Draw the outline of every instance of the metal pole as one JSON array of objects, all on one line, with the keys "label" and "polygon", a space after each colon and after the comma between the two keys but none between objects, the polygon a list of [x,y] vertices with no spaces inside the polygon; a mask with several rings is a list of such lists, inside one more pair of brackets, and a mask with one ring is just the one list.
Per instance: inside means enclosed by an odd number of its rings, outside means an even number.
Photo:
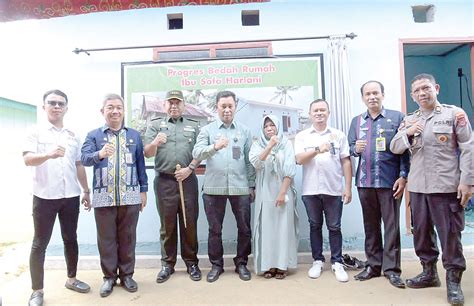
[{"label": "metal pole", "polygon": [[87,49],[77,48],[72,51],[76,54],[85,53],[90,56],[90,52],[105,51],[129,50],[132,49],[158,48],[165,47],[175,47],[198,46],[203,45],[224,44],[243,43],[266,42],[287,41],[304,40],[308,40],[327,39],[333,36],[345,37],[348,38],[353,39],[358,36],[352,32],[353,33],[338,35],[317,36],[309,37],[297,37],[283,38],[267,39],[261,40],[263,39],[240,41],[211,42],[190,43],[182,44],[169,44],[157,45],[137,46],[117,47],[103,48],[99,48]]}]

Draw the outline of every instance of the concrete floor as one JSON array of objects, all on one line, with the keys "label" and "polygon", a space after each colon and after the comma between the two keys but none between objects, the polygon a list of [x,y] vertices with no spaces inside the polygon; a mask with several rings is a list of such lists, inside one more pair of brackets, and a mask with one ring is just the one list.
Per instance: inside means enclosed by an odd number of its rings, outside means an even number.
[{"label": "concrete floor", "polygon": [[[114,291],[108,298],[100,298],[99,293],[102,277],[101,271],[96,269],[81,269],[78,273],[78,278],[90,284],[92,289],[90,293],[84,294],[75,293],[65,288],[66,273],[64,269],[50,269],[45,272],[45,306],[59,305],[63,306],[84,305],[178,305],[182,304],[207,305],[334,305],[446,305],[445,271],[439,262],[438,266],[443,286],[439,288],[417,289],[399,289],[392,287],[384,277],[375,278],[364,282],[354,281],[353,277],[359,271],[349,271],[350,281],[346,283],[339,283],[335,278],[328,263],[319,279],[314,280],[307,277],[306,273],[311,263],[302,263],[285,280],[267,279],[252,274],[252,281],[242,282],[231,266],[226,267],[225,273],[213,284],[206,282],[205,276],[209,269],[209,264],[202,261],[203,279],[197,283],[190,280],[184,268],[178,268],[167,282],[160,284],[154,282],[159,266],[144,268],[139,258],[134,278],[138,282],[139,290],[135,293],[130,293],[119,287],[115,287]],[[30,294],[30,280],[28,269],[18,276],[0,284],[0,294],[3,298],[3,305],[26,305]],[[472,269],[474,262],[474,257],[468,256],[468,269],[464,275],[463,283],[466,305],[474,305],[474,273]],[[403,255],[403,278],[412,277],[420,272],[420,265],[414,256]]]}]

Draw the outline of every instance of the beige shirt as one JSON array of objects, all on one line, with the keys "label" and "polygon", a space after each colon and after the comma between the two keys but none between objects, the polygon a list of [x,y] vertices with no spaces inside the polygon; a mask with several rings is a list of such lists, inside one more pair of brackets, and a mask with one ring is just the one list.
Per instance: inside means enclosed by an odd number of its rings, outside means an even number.
[{"label": "beige shirt", "polygon": [[[390,145],[391,151],[396,154],[402,154],[406,149],[410,150],[412,159],[408,179],[408,191],[420,193],[446,193],[457,192],[458,184],[474,185],[474,138],[472,134],[472,128],[464,111],[456,106],[448,105],[438,103],[432,113],[425,117],[420,110],[406,116]],[[409,137],[406,133],[407,128],[420,120],[424,121],[424,129],[421,134]]]}]

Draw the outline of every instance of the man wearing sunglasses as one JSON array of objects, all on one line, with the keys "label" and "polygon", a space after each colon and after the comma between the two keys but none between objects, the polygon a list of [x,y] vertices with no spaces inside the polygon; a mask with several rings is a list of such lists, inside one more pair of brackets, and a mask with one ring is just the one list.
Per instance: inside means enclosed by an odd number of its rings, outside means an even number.
[{"label": "man wearing sunglasses", "polygon": [[58,215],[64,244],[68,278],[64,287],[77,292],[86,293],[90,291],[89,285],[77,279],[76,275],[78,258],[78,246],[76,233],[79,214],[80,199],[82,186],[82,203],[86,205],[90,202],[86,173],[80,161],[80,154],[81,142],[77,135],[64,125],[64,117],[67,112],[67,106],[68,100],[66,94],[59,90],[49,90],[43,96],[43,109],[46,113],[48,122],[44,125],[34,129],[28,136],[23,151],[23,156],[25,164],[32,167],[33,175],[33,210],[34,236],[30,256],[30,270],[33,292],[30,298],[29,305],[43,305],[43,287],[45,251],[51,237],[56,217]]}]

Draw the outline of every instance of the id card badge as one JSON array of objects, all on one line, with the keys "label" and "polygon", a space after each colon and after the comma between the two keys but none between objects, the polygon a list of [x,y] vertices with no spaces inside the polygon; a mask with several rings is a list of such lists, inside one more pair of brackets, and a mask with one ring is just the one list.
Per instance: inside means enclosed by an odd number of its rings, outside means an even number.
[{"label": "id card badge", "polygon": [[376,140],[376,151],[386,151],[386,138],[384,137],[377,137]]},{"label": "id card badge", "polygon": [[125,160],[127,164],[132,164],[133,162],[132,157],[132,153],[125,153]]},{"label": "id card badge", "polygon": [[232,158],[237,160],[240,159],[241,153],[241,148],[238,146],[232,146]]}]

